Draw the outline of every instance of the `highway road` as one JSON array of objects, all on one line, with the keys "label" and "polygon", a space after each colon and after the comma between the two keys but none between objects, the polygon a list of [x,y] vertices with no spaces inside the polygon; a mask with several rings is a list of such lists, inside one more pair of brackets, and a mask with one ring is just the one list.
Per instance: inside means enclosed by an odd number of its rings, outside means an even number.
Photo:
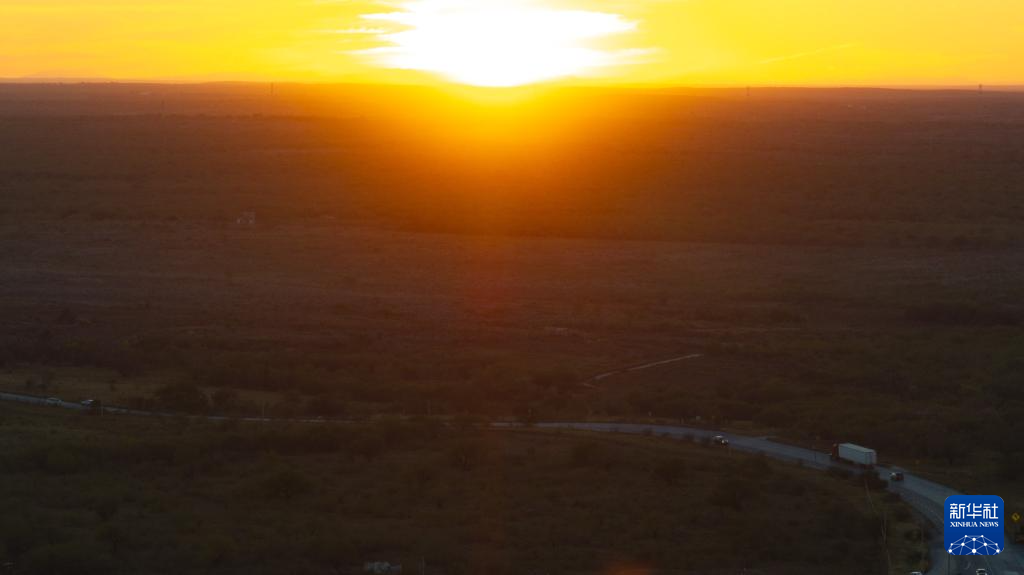
[{"label": "highway road", "polygon": [[[931,552],[933,568],[927,573],[941,575],[974,575],[977,568],[986,568],[991,575],[1024,575],[1024,553],[1020,547],[1011,545],[1000,555],[988,557],[950,557],[948,563],[941,535],[944,514],[943,505],[948,496],[961,494],[956,490],[927,480],[902,470],[905,474],[905,480],[900,483],[890,483],[890,490],[899,493],[906,502],[937,527],[937,534]],[[594,432],[638,434],[684,438],[690,437],[707,438],[717,435],[722,435],[731,442],[729,448],[751,453],[762,454],[777,459],[800,463],[806,467],[824,470],[837,464],[831,461],[829,454],[778,443],[762,437],[752,437],[688,427],[638,424],[556,422],[535,424],[536,428],[576,430]],[[877,467],[879,472],[885,479],[894,470],[886,467]]]},{"label": "highway road", "polygon": [[[205,415],[186,415],[174,413],[138,410],[113,406],[103,406],[103,415],[130,415],[148,417],[176,417],[199,418],[209,421],[233,421],[266,423],[277,422],[320,424],[331,422],[338,423],[352,423],[352,421],[334,420],[326,420],[322,418],[292,418],[288,419],[265,417],[244,417]],[[52,406],[49,399],[35,396],[0,392],[0,401],[68,409],[85,412],[90,411],[91,408],[76,402],[63,401],[56,398],[56,402]]]},{"label": "highway road", "polygon": [[[906,479],[900,483],[891,483],[889,489],[899,494],[907,503],[939,529],[931,553],[934,564],[929,573],[940,575],[974,575],[977,568],[986,568],[991,575],[1024,575],[1024,551],[1018,546],[1011,545],[999,556],[947,558],[941,536],[944,500],[949,496],[960,494],[956,490],[916,476],[904,470]],[[710,438],[716,435],[722,435],[731,442],[728,448],[748,453],[761,454],[777,459],[801,464],[806,467],[824,470],[837,464],[830,460],[829,454],[775,442],[765,437],[752,437],[692,427],[618,423],[560,422],[534,423],[533,428],[660,436],[680,438]],[[48,399],[33,396],[0,392],[0,401],[16,402],[37,405],[48,405]],[[115,407],[104,407],[104,413],[143,416],[174,416],[174,414],[142,411]],[[231,419],[254,422],[326,423],[323,419],[278,419],[250,417]],[[52,406],[86,412],[89,408],[78,403],[60,401]],[[495,427],[511,430],[525,426],[511,423],[493,423]],[[878,466],[879,473],[886,478],[893,469]],[[221,421],[229,418],[218,416],[204,416],[206,420]]]}]

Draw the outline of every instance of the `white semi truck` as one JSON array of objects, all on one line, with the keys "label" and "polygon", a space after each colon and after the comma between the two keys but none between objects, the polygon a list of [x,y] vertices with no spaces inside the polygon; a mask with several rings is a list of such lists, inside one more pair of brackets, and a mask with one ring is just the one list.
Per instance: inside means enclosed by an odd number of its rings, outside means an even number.
[{"label": "white semi truck", "polygon": [[865,467],[874,467],[877,463],[877,453],[872,449],[849,443],[833,444],[831,455],[832,459],[836,461],[842,461]]}]

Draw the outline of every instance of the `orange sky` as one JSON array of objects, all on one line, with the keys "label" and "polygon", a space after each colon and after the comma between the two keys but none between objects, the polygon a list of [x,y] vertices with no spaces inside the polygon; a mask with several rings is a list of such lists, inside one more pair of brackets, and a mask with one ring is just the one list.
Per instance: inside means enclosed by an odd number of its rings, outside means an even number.
[{"label": "orange sky", "polygon": [[51,77],[182,80],[410,81],[505,85],[577,78],[604,83],[834,85],[1024,84],[1024,2],[1017,0],[527,0],[0,0],[0,78]]}]

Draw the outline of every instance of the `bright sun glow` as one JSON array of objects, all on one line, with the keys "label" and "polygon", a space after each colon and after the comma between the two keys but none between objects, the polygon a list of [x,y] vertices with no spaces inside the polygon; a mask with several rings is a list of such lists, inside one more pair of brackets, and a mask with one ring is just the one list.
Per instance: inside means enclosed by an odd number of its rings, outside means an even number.
[{"label": "bright sun glow", "polygon": [[398,5],[398,11],[364,15],[365,19],[397,26],[398,30],[381,33],[379,37],[387,45],[361,52],[371,55],[379,65],[391,68],[423,71],[440,75],[453,82],[486,87],[511,87],[575,76],[584,76],[602,68],[621,63],[629,56],[629,52],[600,49],[592,44],[599,39],[632,31],[637,25],[616,14],[578,10],[562,10],[543,7],[529,0],[412,0]]}]

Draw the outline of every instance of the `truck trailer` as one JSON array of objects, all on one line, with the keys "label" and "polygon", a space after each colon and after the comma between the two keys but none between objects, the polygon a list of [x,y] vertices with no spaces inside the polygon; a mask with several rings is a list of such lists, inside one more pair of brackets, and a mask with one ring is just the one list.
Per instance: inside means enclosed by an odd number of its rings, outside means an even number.
[{"label": "truck trailer", "polygon": [[842,461],[865,467],[872,467],[877,464],[877,453],[872,449],[849,443],[833,444],[831,455],[832,459],[836,461]]}]

